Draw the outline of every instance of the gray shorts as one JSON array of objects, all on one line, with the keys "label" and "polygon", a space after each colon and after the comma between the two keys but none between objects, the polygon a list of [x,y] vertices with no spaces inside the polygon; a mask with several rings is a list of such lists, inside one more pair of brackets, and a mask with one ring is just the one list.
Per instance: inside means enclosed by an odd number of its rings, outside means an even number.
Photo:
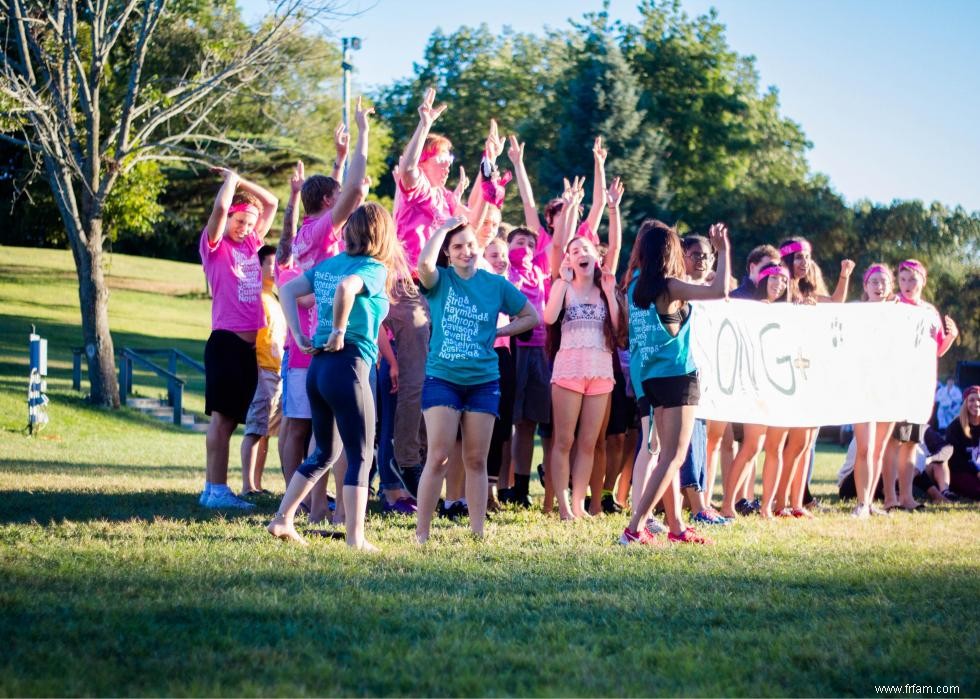
[{"label": "gray shorts", "polygon": [[246,419],[245,434],[263,436],[277,433],[281,415],[281,396],[282,382],[279,372],[259,368],[257,388]]},{"label": "gray shorts", "polygon": [[543,347],[527,347],[517,346],[515,360],[516,370],[515,402],[513,415],[515,424],[522,421],[528,421],[541,424],[551,422],[551,369]]}]

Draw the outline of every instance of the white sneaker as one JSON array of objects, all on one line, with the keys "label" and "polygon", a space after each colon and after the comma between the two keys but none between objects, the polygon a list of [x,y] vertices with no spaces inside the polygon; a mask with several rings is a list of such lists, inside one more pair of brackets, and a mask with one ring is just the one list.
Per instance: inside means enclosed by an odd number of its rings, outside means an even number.
[{"label": "white sneaker", "polygon": [[229,490],[217,492],[212,491],[203,505],[205,508],[214,509],[218,509],[223,508],[248,510],[255,509],[255,505],[239,498]]},{"label": "white sneaker", "polygon": [[651,517],[645,522],[645,528],[650,535],[666,534],[668,531],[667,527],[662,524],[659,520]]},{"label": "white sneaker", "polygon": [[870,516],[870,511],[868,505],[858,505],[852,510],[851,517],[858,519],[868,519]]}]

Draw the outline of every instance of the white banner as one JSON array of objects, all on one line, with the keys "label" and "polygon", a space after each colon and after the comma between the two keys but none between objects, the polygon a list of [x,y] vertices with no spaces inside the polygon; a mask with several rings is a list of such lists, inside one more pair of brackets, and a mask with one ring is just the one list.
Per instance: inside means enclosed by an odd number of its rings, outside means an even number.
[{"label": "white banner", "polygon": [[789,427],[812,427],[875,421],[928,422],[936,388],[936,343],[932,335],[934,316],[930,312],[907,304],[859,303],[806,306],[731,299],[694,303],[691,349],[699,371],[701,394],[698,416],[706,419]]}]

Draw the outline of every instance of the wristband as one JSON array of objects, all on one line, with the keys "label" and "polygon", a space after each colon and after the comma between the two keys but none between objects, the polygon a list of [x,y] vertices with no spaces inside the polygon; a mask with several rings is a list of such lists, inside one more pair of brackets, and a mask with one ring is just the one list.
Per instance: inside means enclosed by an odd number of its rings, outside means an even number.
[{"label": "wristband", "polygon": [[332,328],[332,333],[337,334],[345,334],[346,330],[346,328],[334,328],[333,330]]}]

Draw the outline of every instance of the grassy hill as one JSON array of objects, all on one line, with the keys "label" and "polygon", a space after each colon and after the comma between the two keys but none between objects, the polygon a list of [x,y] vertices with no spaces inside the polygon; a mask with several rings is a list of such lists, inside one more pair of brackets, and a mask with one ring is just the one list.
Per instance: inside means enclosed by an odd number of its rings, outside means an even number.
[{"label": "grassy hill", "polygon": [[[265,499],[258,514],[228,516],[198,509],[195,498],[203,480],[204,436],[153,421],[131,410],[105,411],[89,407],[70,385],[71,347],[82,344],[73,267],[67,252],[2,247],[0,271],[0,636],[6,640],[0,662],[0,695],[472,695],[499,696],[740,695],[777,696],[875,695],[877,685],[957,686],[966,697],[980,692],[975,651],[980,640],[980,515],[975,505],[959,505],[856,523],[834,496],[840,449],[821,447],[813,487],[830,508],[814,522],[746,520],[712,533],[715,547],[627,551],[613,544],[626,518],[608,517],[569,525],[533,512],[508,511],[494,517],[489,542],[471,541],[463,527],[439,520],[427,548],[411,545],[412,521],[370,516],[367,530],[383,552],[373,558],[351,553],[339,542],[323,538],[305,551],[270,539],[262,527],[279,500]],[[111,326],[117,347],[176,347],[201,358],[210,318],[200,266],[112,255],[109,268]],[[24,436],[28,336],[32,322],[50,342],[50,424],[36,439]],[[143,395],[160,395],[164,386],[140,375],[137,388]],[[272,456],[266,486],[283,491]],[[192,381],[187,404],[200,410],[200,385]]]}]

